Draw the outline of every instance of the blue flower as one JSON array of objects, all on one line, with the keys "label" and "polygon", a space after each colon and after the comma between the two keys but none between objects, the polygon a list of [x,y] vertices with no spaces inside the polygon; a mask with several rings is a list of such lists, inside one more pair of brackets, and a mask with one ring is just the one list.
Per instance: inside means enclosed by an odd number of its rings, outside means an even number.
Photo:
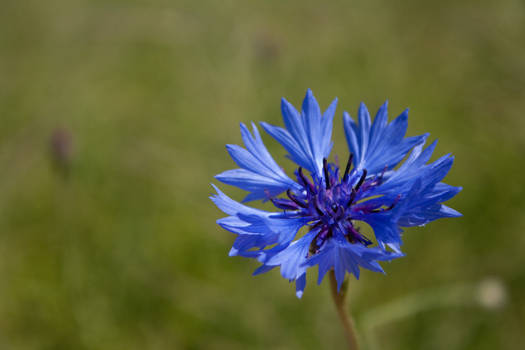
[{"label": "blue flower", "polygon": [[[285,129],[262,122],[261,127],[286,149],[288,158],[298,165],[293,179],[282,170],[267,150],[256,126],[252,123],[252,132],[242,123],[241,132],[245,148],[235,145],[227,145],[228,152],[239,168],[226,171],[216,176],[220,182],[238,187],[248,192],[243,201],[270,200],[275,207],[275,212],[256,209],[231,199],[215,186],[216,194],[209,198],[228,216],[217,221],[220,226],[237,235],[229,256],[242,256],[256,259],[262,264],[253,274],[260,274],[279,266],[283,277],[296,283],[296,295],[301,298],[306,284],[306,270],[318,265],[320,283],[327,272],[333,268],[339,289],[347,272],[359,279],[360,267],[384,273],[378,261],[389,261],[404,255],[400,252],[402,227],[421,226],[438,218],[462,216],[459,212],[442,204],[462,189],[441,182],[452,166],[453,156],[446,155],[429,164],[436,142],[424,148],[428,134],[406,138],[408,111],[404,112],[392,121],[388,123],[387,102],[378,111],[373,123],[365,104],[359,106],[357,124],[345,111],[343,115],[344,130],[349,149],[349,156],[345,168],[327,161],[333,144],[331,139],[333,118],[337,103],[336,98],[323,114],[312,92],[308,89],[300,113],[288,101],[282,99],[281,107]],[[364,222],[372,228],[374,237],[368,237],[359,227],[359,222]],[[308,228],[302,236],[298,232],[304,227]]]}]

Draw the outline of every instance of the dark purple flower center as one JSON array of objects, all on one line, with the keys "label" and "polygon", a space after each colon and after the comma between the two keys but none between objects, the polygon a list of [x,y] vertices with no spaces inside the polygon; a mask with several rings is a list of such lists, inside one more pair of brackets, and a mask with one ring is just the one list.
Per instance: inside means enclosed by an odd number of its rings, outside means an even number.
[{"label": "dark purple flower center", "polygon": [[360,171],[350,170],[352,162],[352,155],[350,155],[343,176],[340,178],[338,165],[323,160],[323,179],[315,178],[311,179],[304,174],[303,170],[300,166],[295,173],[298,182],[303,188],[303,193],[297,193],[287,190],[287,198],[275,198],[271,199],[275,206],[284,210],[292,217],[308,218],[312,230],[318,230],[318,233],[312,242],[310,249],[310,254],[316,254],[325,242],[337,233],[339,237],[345,237],[350,243],[360,243],[366,246],[371,245],[373,242],[360,232],[359,228],[355,226],[355,220],[353,216],[356,212],[370,214],[384,212],[394,208],[395,202],[385,206],[374,201],[367,203],[367,194],[372,189],[383,182],[383,174],[367,178],[366,168]]}]

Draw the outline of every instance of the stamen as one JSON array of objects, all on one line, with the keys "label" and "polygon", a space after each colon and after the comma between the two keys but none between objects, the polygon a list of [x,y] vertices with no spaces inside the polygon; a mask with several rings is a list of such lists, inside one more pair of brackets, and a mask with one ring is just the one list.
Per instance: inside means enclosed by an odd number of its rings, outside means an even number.
[{"label": "stamen", "polygon": [[316,200],[314,202],[314,206],[317,212],[320,216],[324,216],[325,214],[319,207],[318,200],[317,202],[317,197]]},{"label": "stamen", "polygon": [[345,236],[350,243],[354,243],[358,242],[366,246],[370,245],[373,243],[370,239],[360,232],[360,230],[358,227],[354,227],[350,219],[349,218],[348,223],[349,223],[348,230]]},{"label": "stamen", "polygon": [[308,253],[305,258],[309,258],[311,256],[315,255],[317,252],[317,246],[314,238],[310,244],[309,250]]},{"label": "stamen", "polygon": [[314,238],[311,243],[309,248],[309,252],[310,256],[318,253],[319,252],[319,248],[323,245],[327,238],[331,236],[332,234],[331,230],[328,228],[324,228],[320,230],[320,231]]},{"label": "stamen", "polygon": [[373,243],[369,238],[364,235],[360,233],[359,241],[365,245],[366,246],[371,245]]},{"label": "stamen", "polygon": [[354,188],[356,192],[357,192],[363,183],[367,175],[367,170],[365,169],[363,169],[363,172],[361,177],[359,181],[355,187]]},{"label": "stamen", "polygon": [[303,184],[304,186],[309,188],[310,192],[315,192],[314,186],[313,185],[306,177],[303,173],[302,168],[303,167],[299,167],[298,169],[298,173],[300,178],[303,182]]},{"label": "stamen", "polygon": [[391,205],[385,208],[379,208],[373,209],[369,212],[374,213],[378,213],[385,212],[391,210],[395,207],[396,203],[392,203]]},{"label": "stamen", "polygon": [[401,197],[401,196],[399,193],[396,197],[396,198],[391,205],[385,208],[379,208],[371,210],[370,212],[375,213],[383,212],[391,210],[396,206],[399,201]]},{"label": "stamen", "polygon": [[379,176],[379,183],[381,183],[383,179],[384,175],[386,172],[388,168],[388,166],[385,166],[380,175]]},{"label": "stamen", "polygon": [[327,164],[327,159],[325,158],[323,158],[323,169],[325,178],[326,188],[326,189],[330,189],[330,181]]},{"label": "stamen", "polygon": [[345,209],[349,207],[350,207],[350,206],[353,202],[355,198],[356,194],[357,193],[355,189],[352,189],[350,198],[346,205]]},{"label": "stamen", "polygon": [[298,205],[303,208],[306,208],[307,206],[306,204],[301,201],[292,194],[290,189],[287,189],[286,194],[287,192],[287,195],[292,201]]},{"label": "stamen", "polygon": [[388,168],[386,165],[385,167],[379,175],[377,175],[372,183],[372,185],[376,186],[381,184],[383,181],[384,175],[385,173]]},{"label": "stamen", "polygon": [[346,182],[348,180],[348,176],[349,172],[352,162],[353,158],[353,154],[351,153],[350,152],[347,164],[345,170],[343,178],[343,182]]},{"label": "stamen", "polygon": [[287,199],[281,198],[270,198],[271,202],[277,207],[284,210],[297,210],[299,209],[295,202],[293,202]]},{"label": "stamen", "polygon": [[319,227],[323,224],[322,221],[317,221],[311,228],[311,230],[315,229]]}]

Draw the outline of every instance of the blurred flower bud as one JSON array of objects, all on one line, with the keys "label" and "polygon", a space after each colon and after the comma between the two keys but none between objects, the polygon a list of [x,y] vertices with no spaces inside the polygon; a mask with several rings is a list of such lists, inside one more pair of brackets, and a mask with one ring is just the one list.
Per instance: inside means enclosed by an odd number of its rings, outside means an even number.
[{"label": "blurred flower bud", "polygon": [[481,281],[478,288],[477,295],[478,300],[482,306],[491,309],[498,309],[504,306],[506,302],[507,298],[506,288],[502,281],[498,278],[494,277],[488,277]]},{"label": "blurred flower bud", "polygon": [[51,148],[51,154],[55,168],[65,176],[68,176],[73,151],[72,142],[72,137],[71,133],[67,130],[62,128],[58,128],[53,131],[51,138],[50,144]]}]

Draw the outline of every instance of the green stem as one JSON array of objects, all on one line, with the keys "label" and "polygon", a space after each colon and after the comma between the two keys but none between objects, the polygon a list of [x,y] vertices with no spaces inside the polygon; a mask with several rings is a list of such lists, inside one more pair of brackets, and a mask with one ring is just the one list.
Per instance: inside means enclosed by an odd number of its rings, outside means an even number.
[{"label": "green stem", "polygon": [[348,344],[348,350],[358,350],[359,348],[355,329],[353,319],[349,315],[347,311],[346,302],[346,292],[348,286],[346,280],[343,284],[339,293],[338,294],[337,287],[337,282],[335,276],[334,270],[330,270],[330,279],[331,293],[341,322],[343,327]]}]

